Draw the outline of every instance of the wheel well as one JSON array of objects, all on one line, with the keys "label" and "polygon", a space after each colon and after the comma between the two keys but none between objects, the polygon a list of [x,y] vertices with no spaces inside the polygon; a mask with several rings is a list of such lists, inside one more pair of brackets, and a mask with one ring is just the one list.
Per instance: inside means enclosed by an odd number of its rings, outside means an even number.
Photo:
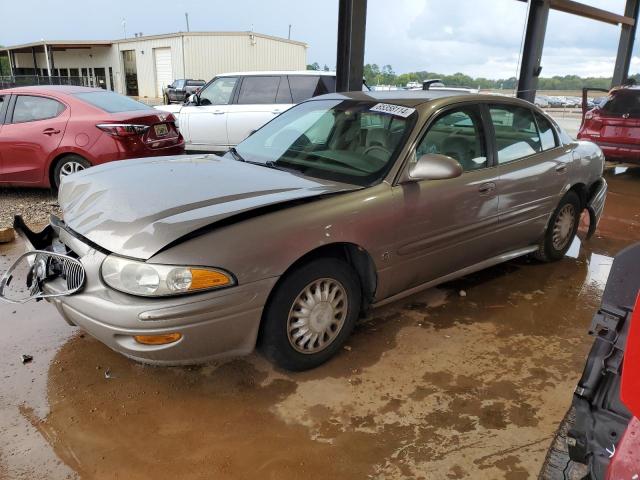
[{"label": "wheel well", "polygon": [[49,168],[48,175],[49,183],[52,188],[55,186],[54,177],[55,168],[62,159],[67,156],[74,155],[84,159],[91,164],[89,160],[82,156],[72,152],[65,152],[56,156],[51,162]]},{"label": "wheel well", "polygon": [[343,260],[351,266],[358,276],[362,290],[362,311],[365,311],[372,302],[377,286],[377,277],[375,265],[369,253],[364,249],[356,244],[343,242],[345,243],[337,243],[321,246],[307,253],[293,263],[284,273],[273,291],[283,278],[300,266],[312,260],[320,258],[335,258]]},{"label": "wheel well", "polygon": [[586,208],[588,201],[588,190],[585,184],[577,183],[570,188],[569,191],[574,191],[578,196],[580,200],[582,209]]}]

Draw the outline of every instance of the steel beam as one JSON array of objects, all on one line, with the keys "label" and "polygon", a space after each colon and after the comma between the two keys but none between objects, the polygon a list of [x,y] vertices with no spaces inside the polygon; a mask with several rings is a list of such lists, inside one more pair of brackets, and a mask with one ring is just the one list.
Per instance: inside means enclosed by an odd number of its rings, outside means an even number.
[{"label": "steel beam", "polygon": [[635,38],[640,2],[639,0],[627,0],[625,10],[625,16],[633,18],[635,21],[632,25],[626,24],[622,24],[619,43],[612,81],[612,87],[624,84],[628,79],[629,70]]},{"label": "steel beam", "polygon": [[531,0],[527,19],[526,30],[519,75],[517,97],[533,102],[534,100],[539,77],[542,69],[541,61],[550,6],[549,0]]},{"label": "steel beam", "polygon": [[336,91],[362,91],[364,67],[364,60],[367,0],[339,0],[339,10],[336,67]]}]

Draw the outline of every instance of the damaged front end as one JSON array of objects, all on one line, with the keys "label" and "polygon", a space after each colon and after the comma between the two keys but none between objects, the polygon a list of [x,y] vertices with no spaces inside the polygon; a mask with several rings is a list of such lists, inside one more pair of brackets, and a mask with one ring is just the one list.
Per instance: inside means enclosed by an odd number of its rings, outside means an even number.
[{"label": "damaged front end", "polygon": [[50,225],[40,232],[34,232],[29,229],[19,215],[14,218],[14,229],[25,244],[27,251],[18,258],[0,278],[0,299],[10,303],[24,303],[32,300],[71,295],[81,290],[84,286],[86,278],[85,270],[77,255],[58,239],[56,229],[61,228],[61,221],[56,217],[52,216]]}]

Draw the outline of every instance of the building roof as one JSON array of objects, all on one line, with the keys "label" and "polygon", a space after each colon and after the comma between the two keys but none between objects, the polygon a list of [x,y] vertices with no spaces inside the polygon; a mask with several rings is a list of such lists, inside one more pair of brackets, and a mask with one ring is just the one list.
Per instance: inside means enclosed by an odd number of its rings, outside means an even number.
[{"label": "building roof", "polygon": [[78,48],[85,48],[105,46],[110,46],[114,44],[145,41],[166,38],[171,38],[187,36],[248,36],[252,35],[257,38],[263,38],[307,47],[306,43],[289,39],[248,31],[230,31],[228,32],[180,32],[152,35],[145,35],[137,37],[131,37],[112,40],[44,40],[22,44],[3,47],[0,47],[0,51],[18,51],[22,50],[29,51],[34,47],[41,48],[45,45],[49,48],[57,49]]},{"label": "building roof", "polygon": [[286,75],[293,76],[297,75],[306,76],[306,75],[313,76],[336,76],[336,71],[310,70],[279,70],[277,71],[254,71],[232,72],[227,72],[216,75],[216,77],[249,76],[277,76]]}]

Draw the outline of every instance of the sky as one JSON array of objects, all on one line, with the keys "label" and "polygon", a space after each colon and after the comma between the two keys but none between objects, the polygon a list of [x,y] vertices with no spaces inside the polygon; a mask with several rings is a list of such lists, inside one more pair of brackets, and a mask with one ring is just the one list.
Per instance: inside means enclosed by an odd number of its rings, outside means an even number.
[{"label": "sky", "polygon": [[[308,43],[307,60],[335,68],[338,0],[167,0],[111,0],[107,2],[92,0],[0,0],[0,18],[24,18],[25,12],[29,12],[28,21],[0,22],[0,44],[11,45],[41,40],[122,39],[124,18],[128,37],[135,33],[159,34],[186,30],[184,12],[189,12],[190,30],[195,31],[253,31],[286,38],[291,23],[291,38]],[[396,73],[423,70],[445,74],[460,72],[495,79],[516,76],[528,4],[513,0],[368,0],[365,63],[390,64]],[[583,76],[612,76],[619,35],[619,28],[553,10],[550,14],[542,62],[542,76],[575,74]],[[585,3],[623,14],[625,0],[581,0]],[[631,73],[640,72],[639,39],[635,45]]]}]

